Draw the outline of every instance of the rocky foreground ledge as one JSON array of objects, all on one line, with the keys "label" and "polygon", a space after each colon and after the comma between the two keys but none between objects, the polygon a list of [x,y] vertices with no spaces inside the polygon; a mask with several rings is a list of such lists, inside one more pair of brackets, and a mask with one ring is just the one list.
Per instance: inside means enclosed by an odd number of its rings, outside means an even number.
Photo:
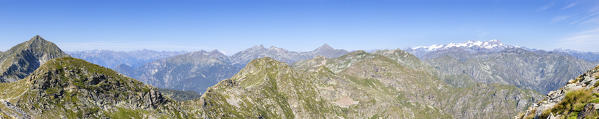
[{"label": "rocky foreground ledge", "polygon": [[548,119],[575,118],[579,119],[586,118],[599,118],[599,88],[597,88],[599,85],[599,66],[579,76],[575,79],[570,80],[566,85],[558,90],[554,91],[550,91],[546,97],[543,100],[532,106],[525,112],[518,115],[514,118],[521,119],[543,119],[550,118]]}]

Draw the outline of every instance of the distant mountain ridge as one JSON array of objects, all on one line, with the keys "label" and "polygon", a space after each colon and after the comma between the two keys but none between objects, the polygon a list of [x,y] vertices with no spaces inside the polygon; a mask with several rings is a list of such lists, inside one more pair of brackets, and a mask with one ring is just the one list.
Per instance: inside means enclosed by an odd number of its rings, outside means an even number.
[{"label": "distant mountain ridge", "polygon": [[270,48],[266,48],[262,45],[255,46],[239,52],[231,56],[234,63],[239,64],[246,64],[250,61],[254,59],[265,57],[271,57],[280,61],[288,63],[293,63],[298,61],[310,59],[316,56],[321,56],[333,58],[334,57],[338,57],[349,52],[342,49],[335,49],[327,44],[323,44],[323,45],[311,51],[305,52],[301,52],[289,51],[285,49],[272,46]]},{"label": "distant mountain ridge", "polygon": [[118,67],[128,66],[132,68],[136,68],[155,60],[174,56],[186,53],[185,51],[158,51],[143,49],[145,50],[127,51],[123,51],[101,50],[96,50],[76,51],[72,51],[66,52],[73,57],[83,59],[90,62],[109,68],[114,69],[118,69]]},{"label": "distant mountain ridge", "polygon": [[431,65],[442,73],[457,75],[465,75],[470,77],[479,82],[507,84],[514,85],[522,88],[533,89],[543,93],[556,89],[567,82],[566,78],[576,76],[583,72],[591,67],[593,63],[574,57],[568,53],[564,53],[540,50],[535,50],[519,47],[503,44],[501,42],[492,40],[488,42],[470,41],[466,43],[442,45],[434,45],[437,46],[445,46],[441,48],[434,48],[434,50],[413,49],[408,49],[407,51],[414,54],[424,61]]},{"label": "distant mountain ridge", "polygon": [[[276,47],[265,48],[265,47],[261,45],[255,46],[239,52],[231,56],[225,55],[217,50],[209,51],[198,51],[153,61],[140,67],[124,73],[141,81],[160,88],[164,88],[180,90],[188,90],[195,91],[199,93],[205,92],[205,89],[217,83],[222,80],[232,77],[236,73],[240,71],[246,64],[252,60],[259,58],[268,57],[288,63],[293,63],[298,61],[305,60],[318,56],[323,56],[332,58],[346,54],[348,51],[339,49],[335,49],[325,43],[324,45],[312,51],[302,52],[289,51],[285,49]],[[126,69],[116,69],[122,71]]]},{"label": "distant mountain ridge", "polygon": [[[547,91],[551,90],[566,82],[560,79],[570,76],[574,76],[588,68],[589,62],[582,61],[572,57],[567,53],[555,53],[538,50],[533,50],[511,45],[505,44],[497,40],[492,40],[488,41],[470,41],[462,43],[452,43],[448,44],[417,47],[406,49],[406,51],[412,53],[426,63],[431,64],[442,73],[456,75],[466,75],[480,82],[493,83],[512,84],[521,87],[525,87],[536,90],[543,93]],[[219,53],[199,55],[189,55],[180,59],[172,59],[175,57],[170,57],[152,62],[138,67],[132,67],[128,65],[118,65],[113,69],[142,81],[156,86],[160,88],[168,88],[180,90],[192,90],[198,92],[204,92],[205,88],[231,76],[242,68],[245,64],[254,59],[265,57],[269,57],[290,64],[299,61],[310,59],[316,56],[324,56],[329,58],[333,58],[347,53],[347,51],[333,48],[326,43],[312,51],[304,52],[289,51],[285,49],[272,46],[267,48],[261,45],[252,47],[229,56]],[[198,58],[213,57],[210,55],[219,55],[218,63],[210,62],[203,63],[191,60]],[[523,74],[517,75],[513,71],[523,72]],[[565,70],[557,70],[551,67],[561,68]],[[181,83],[186,81],[195,83]],[[521,66],[513,65],[514,64],[522,64]],[[524,80],[526,79],[536,79],[534,80]],[[208,68],[212,68],[209,72]],[[496,72],[491,74],[488,72]],[[184,61],[186,59],[191,61]]]},{"label": "distant mountain ridge", "polygon": [[569,54],[580,59],[587,60],[585,61],[596,63],[594,64],[599,64],[599,52],[587,52],[574,50],[566,49],[556,49],[555,52],[561,52]]},{"label": "distant mountain ridge", "polygon": [[134,70],[135,74],[128,74],[145,83],[161,88],[166,88],[170,89],[195,91],[199,93],[204,92],[206,88],[215,84],[223,79],[229,78],[239,70],[241,69],[242,65],[232,63],[231,58],[218,51],[214,50],[215,51],[198,51],[163,59],[157,60],[140,67]]},{"label": "distant mountain ridge", "polygon": [[[227,56],[217,51],[199,51],[158,60],[143,66],[148,70],[142,73],[153,79],[143,81],[156,85],[195,90],[214,81],[218,83],[209,87],[199,99],[189,100],[198,96],[185,91],[163,90],[166,95],[157,89],[104,67],[93,64],[80,59],[67,57],[48,60],[22,80],[8,83],[0,83],[0,118],[6,118],[349,118],[353,117],[362,118],[505,118],[510,117],[523,110],[532,103],[539,101],[540,94],[532,90],[522,89],[510,84],[502,84],[481,82],[475,77],[464,74],[453,74],[442,67],[455,64],[459,67],[463,62],[445,62],[440,65],[432,65],[403,50],[380,50],[369,53],[362,51],[355,51],[333,58],[318,55],[306,60],[294,60],[292,54],[309,54],[305,52],[290,53],[283,49],[261,47],[254,55],[245,55],[251,57],[257,56],[262,58],[252,60],[247,64],[234,63],[232,56]],[[513,49],[496,52],[503,55],[486,59],[526,59],[526,61],[542,60],[543,63],[532,62],[523,64],[544,64],[548,67],[556,67],[555,75],[563,75],[562,71],[568,73],[572,66],[565,70],[560,66],[569,65],[568,56],[556,55],[564,58],[557,60],[547,60],[542,58],[554,56],[537,51],[533,52],[521,49]],[[473,55],[469,53],[458,53],[447,52],[441,57],[459,57],[465,59],[478,59],[485,55]],[[235,67],[241,68],[230,77],[224,80],[211,80],[225,75]],[[267,55],[276,55],[278,58],[296,62],[291,64],[277,60]],[[481,60],[482,65],[471,65],[484,67],[494,62]],[[188,101],[178,102],[168,97]],[[496,74],[479,73],[482,75],[496,76]],[[514,58],[510,55],[520,57],[524,54],[528,57]],[[332,49],[325,46],[316,49]],[[517,67],[516,71],[527,68]],[[488,53],[480,53],[492,56],[496,56]]]}]

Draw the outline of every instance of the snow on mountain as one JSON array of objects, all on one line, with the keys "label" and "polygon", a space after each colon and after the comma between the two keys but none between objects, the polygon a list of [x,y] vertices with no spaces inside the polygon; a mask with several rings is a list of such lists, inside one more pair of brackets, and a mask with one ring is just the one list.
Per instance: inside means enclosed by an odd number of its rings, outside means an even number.
[{"label": "snow on mountain", "polygon": [[513,48],[517,46],[515,46],[507,45],[502,43],[501,41],[495,40],[491,40],[489,41],[468,41],[464,43],[453,43],[438,45],[437,44],[429,46],[419,46],[411,48],[409,49],[411,50],[415,50],[432,51],[448,49],[453,48],[462,48],[481,49],[498,49]]}]

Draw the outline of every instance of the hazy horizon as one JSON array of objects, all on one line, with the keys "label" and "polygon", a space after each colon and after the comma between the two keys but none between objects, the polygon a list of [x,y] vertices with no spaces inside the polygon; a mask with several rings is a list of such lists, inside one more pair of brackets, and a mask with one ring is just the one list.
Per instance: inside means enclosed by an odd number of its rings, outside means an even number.
[{"label": "hazy horizon", "polygon": [[[187,52],[206,51],[208,52],[216,50],[224,54],[229,56],[242,51],[248,49],[261,46],[267,49],[273,47],[282,48],[289,51],[298,52],[307,52],[315,50],[320,47],[327,45],[335,49],[340,49],[350,51],[354,51],[361,50],[365,51],[386,50],[400,49],[404,50],[412,48],[425,47],[427,47],[437,45],[448,45],[446,44],[434,44],[414,46],[411,46],[399,48],[389,48],[367,49],[348,49],[338,48],[327,43],[326,43],[319,45],[314,47],[314,48],[306,50],[294,50],[286,48],[273,45],[269,45],[259,44],[250,46],[237,51],[225,51],[221,49],[200,49],[200,48],[193,50],[178,50],[150,49],[146,48],[136,49],[124,49],[126,50],[118,49],[105,49],[101,48],[93,49],[68,50],[62,49],[63,51],[68,52],[72,52],[95,51],[103,51],[126,52],[132,52],[148,50],[150,51],[165,52]],[[527,47],[523,47],[518,45],[512,44],[503,43],[503,41],[497,40],[500,42],[506,45],[513,46],[520,48],[524,48],[536,50],[554,51],[555,50],[571,50],[583,52],[588,52],[599,53],[599,52],[595,51],[590,51],[571,49],[566,48],[544,49],[535,48]],[[485,41],[481,40],[467,40],[469,41],[459,42],[449,42],[452,43],[464,43],[472,41],[478,41],[487,42],[492,40]],[[49,41],[59,45],[57,46],[62,48],[60,43],[52,42],[54,41],[49,40]],[[4,52],[11,48],[9,47],[10,48],[5,48],[1,50],[0,51]],[[22,41],[25,42],[26,40]]]}]

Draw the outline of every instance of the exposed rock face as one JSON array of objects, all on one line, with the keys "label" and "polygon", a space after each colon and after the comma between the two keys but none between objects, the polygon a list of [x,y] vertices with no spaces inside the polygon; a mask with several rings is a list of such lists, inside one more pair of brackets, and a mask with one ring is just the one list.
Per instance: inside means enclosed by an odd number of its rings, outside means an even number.
[{"label": "exposed rock face", "polygon": [[528,109],[526,112],[515,117],[517,118],[579,118],[577,119],[586,118],[599,118],[599,111],[596,109],[599,109],[599,88],[596,87],[599,86],[599,66],[581,75],[576,78],[571,80],[563,87],[558,90],[552,91],[547,94],[544,99]]},{"label": "exposed rock face", "polygon": [[13,47],[4,53],[0,53],[0,82],[13,82],[24,78],[34,71],[36,69],[47,61],[56,58],[64,57],[69,56],[54,44],[50,42],[45,40],[39,36],[35,36],[30,40]]},{"label": "exposed rock face", "polygon": [[[157,89],[144,84],[140,82],[117,73],[109,69],[83,61],[83,60],[68,57],[50,60],[25,79],[14,83],[7,83],[8,87],[4,87],[0,89],[1,92],[8,92],[1,96],[3,101],[15,104],[17,108],[8,110],[2,110],[3,113],[9,115],[17,115],[14,117],[53,118],[100,118],[141,117],[148,118],[169,117],[173,118],[186,115],[173,101],[164,97]],[[20,113],[10,114],[12,112],[18,112]]]}]

